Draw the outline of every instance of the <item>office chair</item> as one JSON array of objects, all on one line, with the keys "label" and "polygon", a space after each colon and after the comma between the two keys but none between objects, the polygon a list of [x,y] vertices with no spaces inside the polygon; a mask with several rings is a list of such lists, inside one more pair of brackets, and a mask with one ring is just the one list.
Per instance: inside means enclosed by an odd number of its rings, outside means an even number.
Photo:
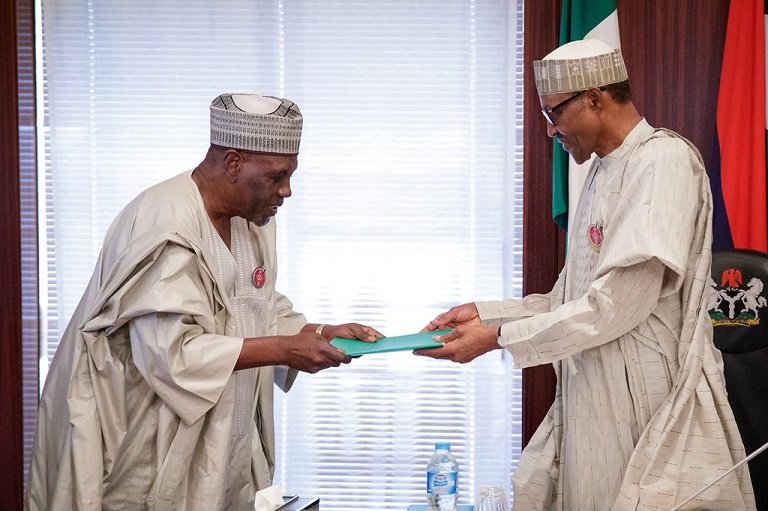
[{"label": "office chair", "polygon": [[[715,346],[722,352],[727,395],[748,455],[768,441],[768,288],[768,253],[749,250],[729,250],[713,253],[710,289],[709,313],[713,324]],[[763,452],[748,463],[758,511],[768,511],[768,452]]]}]

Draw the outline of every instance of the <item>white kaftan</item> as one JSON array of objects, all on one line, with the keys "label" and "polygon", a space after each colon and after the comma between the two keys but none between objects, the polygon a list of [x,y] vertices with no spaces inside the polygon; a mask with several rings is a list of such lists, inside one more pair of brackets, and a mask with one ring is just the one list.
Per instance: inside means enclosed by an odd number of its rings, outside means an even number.
[{"label": "white kaftan", "polygon": [[[276,277],[275,222],[259,228],[237,217],[232,222],[232,253],[227,249],[209,220],[190,171],[147,189],[120,213],[108,231],[93,277],[65,332],[51,366],[41,400],[25,510],[252,510],[255,491],[270,484],[274,468],[273,367],[264,367],[232,372],[245,337],[297,333],[307,322],[274,287]],[[257,265],[265,267],[266,284],[259,290],[251,282],[251,274]],[[290,386],[295,371],[284,385]]]},{"label": "white kaftan", "polygon": [[[711,325],[705,301],[711,260],[711,197],[707,176],[698,151],[686,141],[668,130],[655,130],[643,119],[616,150],[593,163],[580,198],[564,271],[548,295],[530,295],[522,299],[476,303],[485,325],[503,324],[500,342],[512,355],[518,368],[553,363],[558,380],[555,402],[525,450],[513,478],[516,510],[661,510],[673,508],[744,457],[743,446],[726,397],[720,356],[713,346]],[[732,511],[754,509],[754,499],[746,467],[730,475],[684,508]],[[601,231],[595,248],[587,236],[590,226]]]}]

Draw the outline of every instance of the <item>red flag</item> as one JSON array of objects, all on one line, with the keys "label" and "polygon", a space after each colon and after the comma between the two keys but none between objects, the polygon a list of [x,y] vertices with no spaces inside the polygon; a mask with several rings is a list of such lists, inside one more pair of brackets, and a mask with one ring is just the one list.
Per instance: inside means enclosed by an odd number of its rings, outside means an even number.
[{"label": "red flag", "polygon": [[[763,0],[739,0],[730,3],[717,108],[717,132],[721,164],[719,174],[724,212],[716,210],[716,215],[725,215],[726,221],[715,219],[716,230],[720,224],[729,227],[734,248],[746,248],[768,252],[768,231],[766,211],[766,143],[765,78],[764,5]],[[715,189],[718,168],[713,168],[713,192],[716,196],[719,191]]]}]

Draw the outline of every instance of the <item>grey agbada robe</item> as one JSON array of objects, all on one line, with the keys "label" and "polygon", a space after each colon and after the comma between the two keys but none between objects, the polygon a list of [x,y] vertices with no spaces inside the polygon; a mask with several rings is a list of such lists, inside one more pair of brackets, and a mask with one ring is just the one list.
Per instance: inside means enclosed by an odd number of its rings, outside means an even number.
[{"label": "grey agbada robe", "polygon": [[[668,130],[655,130],[643,119],[616,150],[593,163],[582,193],[570,239],[567,262],[553,290],[548,295],[530,295],[520,300],[476,303],[485,325],[503,324],[501,344],[511,352],[516,365],[523,368],[552,362],[558,378],[555,402],[524,451],[514,476],[515,510],[671,510],[746,456],[725,393],[721,356],[712,344],[712,329],[707,307],[711,257],[711,196],[708,180],[699,152],[685,140]],[[746,465],[688,504],[685,509],[737,511],[756,507]],[[589,227],[601,228],[595,248],[588,238]]]},{"label": "grey agbada robe", "polygon": [[[146,190],[121,212],[108,231],[92,279],[63,336],[49,372],[41,400],[25,510],[175,510],[252,509],[255,491],[270,484],[274,468],[273,367],[232,372],[245,337],[297,333],[307,321],[292,309],[291,303],[274,289],[276,276],[275,221],[261,228],[233,218],[232,254],[216,235],[191,174],[187,172]],[[251,271],[263,264],[267,283],[259,290],[251,282]],[[284,388],[288,389],[296,372],[282,373]]]}]

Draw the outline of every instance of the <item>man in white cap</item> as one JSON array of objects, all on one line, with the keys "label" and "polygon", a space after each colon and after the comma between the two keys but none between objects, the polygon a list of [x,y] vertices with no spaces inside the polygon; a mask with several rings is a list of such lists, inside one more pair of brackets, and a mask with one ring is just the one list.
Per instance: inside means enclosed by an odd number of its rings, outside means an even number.
[{"label": "man in white cap", "polygon": [[256,491],[270,485],[274,468],[273,379],[287,391],[299,370],[312,372],[350,362],[350,358],[327,342],[335,335],[372,341],[382,336],[374,329],[354,323],[335,326],[308,323],[276,289],[275,213],[291,194],[290,179],[296,168],[302,125],[300,109],[290,100],[246,94],[223,94],[210,104],[211,145],[204,160],[195,168],[144,191],[119,214],[107,232],[93,277],[58,347],[43,391],[25,508],[31,510],[252,510]]},{"label": "man in white cap", "polygon": [[[685,139],[670,131],[651,127],[638,113],[631,99],[626,68],[620,52],[597,40],[569,42],[534,64],[534,74],[548,135],[556,138],[579,164],[597,154],[583,187],[564,269],[551,293],[509,300],[463,304],[437,316],[426,329],[455,327],[455,331],[441,337],[446,346],[418,354],[464,362],[494,349],[507,348],[519,368],[552,363],[558,378],[555,402],[525,450],[513,478],[516,510],[672,510],[745,457],[743,446],[726,397],[719,353],[714,349],[707,303],[711,256],[711,196],[706,172],[698,151]],[[745,465],[685,505],[683,509],[754,510],[754,497]]]}]

